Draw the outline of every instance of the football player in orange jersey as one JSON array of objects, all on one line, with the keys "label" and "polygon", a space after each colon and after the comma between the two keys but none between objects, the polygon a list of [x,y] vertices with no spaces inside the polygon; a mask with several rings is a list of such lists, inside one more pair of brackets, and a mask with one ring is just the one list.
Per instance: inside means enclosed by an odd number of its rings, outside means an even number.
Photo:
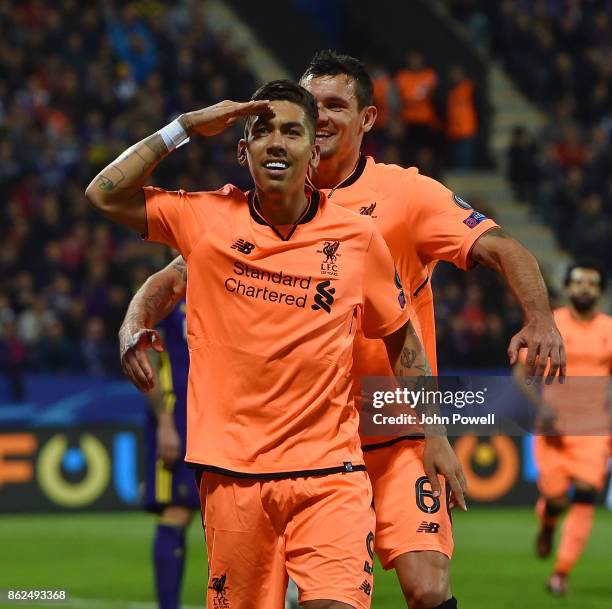
[{"label": "football player in orange jersey", "polygon": [[[209,568],[207,607],[232,606],[250,609],[283,606],[288,573],[299,587],[301,605],[310,609],[369,609],[372,589],[375,518],[370,485],[358,436],[359,415],[353,403],[351,369],[356,332],[382,340],[389,350],[388,363],[397,376],[421,377],[430,372],[424,350],[409,320],[411,313],[389,250],[372,219],[328,202],[326,195],[306,183],[307,169],[316,167],[320,151],[314,139],[318,114],[316,102],[308,91],[289,81],[272,81],[256,92],[250,103],[223,102],[185,115],[127,150],[95,177],[85,193],[97,211],[153,240],[178,249],[187,265],[187,338],[190,354],[187,406],[186,460],[197,472],[206,533]],[[215,192],[168,191],[144,184],[158,163],[190,135],[213,136],[246,114],[245,137],[239,143],[239,163],[248,166],[256,187],[245,193],[229,183]],[[445,459],[455,459],[449,447]],[[462,498],[459,484],[452,489]]]},{"label": "football player in orange jersey", "polygon": [[[549,363],[549,376],[564,375],[565,359],[562,340],[552,317],[545,286],[534,257],[516,241],[503,233],[495,224],[441,184],[419,174],[417,169],[381,164],[361,154],[361,142],[376,120],[376,109],[372,104],[372,82],[360,60],[325,50],[314,57],[300,81],[318,100],[319,116],[316,140],[321,152],[320,164],[310,174],[313,184],[327,194],[332,202],[373,218],[387,243],[416,315],[419,332],[435,375],[435,329],[430,275],[438,260],[447,260],[466,270],[480,262],[500,272],[520,305],[524,316],[524,326],[512,339],[508,349],[510,364],[516,363],[519,347],[528,348],[529,373],[541,376]],[[454,488],[464,484],[463,474],[448,457],[441,437],[424,440],[422,430],[417,429],[407,436],[377,440],[362,438],[367,463],[376,496],[377,537],[375,547],[385,568],[395,568],[409,609],[453,609],[457,603],[450,590],[449,568],[453,545],[448,506],[437,473],[441,473]],[[152,277],[133,299],[139,313],[130,324],[134,333],[146,330],[146,321],[163,309],[165,301],[185,291],[184,263],[179,259]],[[355,347],[354,375],[391,375],[380,342],[357,339]],[[428,479],[437,502],[435,512],[437,535],[425,534],[420,526],[426,515],[418,500],[416,488],[421,481]],[[150,379],[147,363],[130,366],[137,356],[122,343],[123,362],[128,362],[130,379],[141,389],[149,387]],[[463,508],[463,497],[454,498]]]},{"label": "football player in orange jersey", "polygon": [[535,456],[539,471],[538,482],[540,497],[536,506],[536,514],[541,524],[536,541],[536,554],[544,559],[551,554],[553,537],[560,515],[570,506],[562,528],[560,542],[552,574],[547,583],[548,590],[555,595],[564,595],[567,590],[567,578],[587,543],[593,523],[595,500],[605,481],[609,451],[609,429],[608,378],[612,371],[612,317],[598,310],[598,305],[605,288],[605,274],[598,264],[584,259],[573,264],[568,268],[565,279],[565,289],[568,305],[555,310],[554,316],[566,345],[568,382],[565,386],[543,387],[540,409],[548,432],[535,438]]}]

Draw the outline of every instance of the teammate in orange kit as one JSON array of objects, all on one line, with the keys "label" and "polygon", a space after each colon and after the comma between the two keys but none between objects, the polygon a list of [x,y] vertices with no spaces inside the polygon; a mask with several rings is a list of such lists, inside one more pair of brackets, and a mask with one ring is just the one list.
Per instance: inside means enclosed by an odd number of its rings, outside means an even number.
[{"label": "teammate in orange kit", "polygon": [[[388,362],[397,375],[422,376],[429,367],[422,347],[410,323],[407,303],[387,246],[371,220],[329,203],[325,195],[305,184],[307,169],[316,167],[320,152],[315,142],[316,102],[306,90],[288,81],[276,81],[261,88],[247,105],[228,101],[186,115],[132,147],[97,175],[85,193],[98,211],[154,240],[178,249],[187,264],[187,335],[190,352],[186,460],[200,472],[199,483],[205,523],[209,566],[208,607],[275,608],[283,605],[288,573],[300,588],[300,601],[306,609],[369,608],[372,589],[374,518],[371,490],[358,437],[358,415],[352,401],[350,372],[354,339],[358,324],[366,336],[383,339],[389,350]],[[143,185],[157,163],[190,135],[214,135],[247,114],[248,120],[238,151],[241,164],[248,165],[256,187],[246,194],[230,184],[215,192],[171,192]]]},{"label": "teammate in orange kit", "polygon": [[598,303],[605,289],[605,275],[598,265],[583,260],[570,266],[565,277],[566,294],[570,305],[555,310],[554,317],[564,339],[567,353],[568,383],[564,386],[544,387],[542,397],[547,419],[546,424],[552,431],[553,423],[559,435],[538,435],[535,440],[535,457],[539,469],[538,486],[541,496],[535,509],[541,524],[535,547],[538,556],[545,558],[551,554],[553,537],[559,516],[569,506],[552,575],[546,585],[553,594],[564,595],[567,589],[567,577],[580,556],[588,540],[593,522],[595,500],[605,481],[609,451],[609,432],[610,424],[606,401],[608,397],[608,378],[612,371],[612,317],[598,311]]},{"label": "teammate in orange kit", "polygon": [[[313,184],[327,194],[332,202],[373,218],[388,244],[406,292],[414,308],[419,331],[434,372],[436,359],[434,310],[430,276],[438,260],[447,260],[466,270],[479,262],[500,271],[522,308],[525,320],[522,330],[512,338],[508,351],[511,364],[515,363],[519,347],[528,347],[531,374],[542,374],[549,361],[551,376],[564,367],[563,345],[550,311],[547,293],[535,259],[519,243],[503,234],[494,222],[484,217],[438,182],[418,174],[418,169],[381,164],[360,154],[362,139],[376,121],[376,109],[372,104],[372,83],[366,70],[357,59],[327,51],[316,54],[300,82],[315,95],[319,108],[317,139],[322,155],[318,166],[310,172]],[[411,437],[375,439],[364,438],[365,459],[376,494],[377,550],[385,568],[395,568],[410,609],[451,609],[457,605],[450,588],[449,563],[453,548],[450,518],[437,473],[442,473],[454,489],[464,485],[463,474],[441,448],[441,438],[423,439],[423,431],[417,428]],[[152,276],[145,289],[136,294],[142,316],[134,321],[133,333],[145,332],[151,319],[159,315],[165,302],[185,291],[184,264],[179,258],[172,265]],[[391,374],[381,341],[366,341],[359,337],[355,346],[355,377]],[[433,535],[418,530],[430,513],[421,507],[418,487],[430,480],[436,498],[434,518],[440,533]],[[141,390],[149,387],[148,366],[144,360],[130,377]],[[125,341],[122,346],[123,360],[137,357]],[[454,499],[463,506],[462,495]],[[535,367],[537,353],[542,356]]]}]

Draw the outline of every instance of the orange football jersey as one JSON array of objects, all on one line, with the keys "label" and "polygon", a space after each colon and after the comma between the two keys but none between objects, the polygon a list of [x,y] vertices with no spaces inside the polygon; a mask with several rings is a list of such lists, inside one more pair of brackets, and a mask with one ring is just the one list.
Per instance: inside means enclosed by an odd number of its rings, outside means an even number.
[{"label": "orange football jersey", "polygon": [[396,331],[409,319],[404,292],[396,285],[393,261],[384,242],[371,220],[329,202],[323,193],[311,192],[308,207],[286,238],[266,222],[259,209],[256,196],[228,185],[216,192],[168,192],[157,188],[145,187],[148,238],[177,248],[187,263],[187,329],[190,358],[186,460],[210,471],[258,477],[279,477],[364,469],[358,434],[358,414],[351,397],[353,344],[359,319],[366,337],[381,337]]},{"label": "orange football jersey", "polygon": [[[431,275],[437,261],[445,260],[464,270],[470,266],[469,254],[478,238],[499,225],[475,210],[439,182],[421,175],[415,167],[407,168],[375,162],[371,157],[361,156],[354,173],[332,190],[323,190],[332,202],[357,212],[372,217],[388,246],[414,313],[412,321],[422,341],[434,374],[437,370],[435,324]],[[392,375],[384,345],[381,341],[367,340],[358,335],[355,347],[355,362],[354,373],[357,381],[361,376],[387,376]],[[364,438],[364,445],[371,444],[373,440]]]}]

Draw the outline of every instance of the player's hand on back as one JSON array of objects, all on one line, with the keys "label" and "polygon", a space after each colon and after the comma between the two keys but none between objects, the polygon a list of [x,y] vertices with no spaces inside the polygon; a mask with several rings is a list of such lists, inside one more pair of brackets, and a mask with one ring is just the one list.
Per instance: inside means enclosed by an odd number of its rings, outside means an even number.
[{"label": "player's hand on back", "polygon": [[195,134],[206,136],[214,136],[234,124],[242,117],[260,115],[274,115],[269,101],[265,100],[252,101],[243,103],[226,100],[212,106],[183,114],[180,120],[190,135]]},{"label": "player's hand on back", "polygon": [[441,493],[441,487],[438,474],[444,476],[452,491],[451,508],[457,505],[463,510],[467,511],[465,496],[467,485],[462,467],[446,436],[434,436],[426,437],[423,459],[424,470],[430,482],[434,496],[439,497]]},{"label": "player's hand on back", "polygon": [[152,348],[159,352],[164,350],[163,343],[159,333],[153,329],[143,328],[130,333],[122,330],[119,335],[120,351],[121,364],[124,372],[136,387],[141,391],[146,393],[155,386],[155,375],[151,363],[147,354],[148,349]]},{"label": "player's hand on back", "polygon": [[552,316],[542,316],[526,323],[517,334],[512,337],[508,350],[510,365],[514,366],[517,362],[519,357],[519,349],[527,348],[527,355],[525,363],[525,373],[527,377],[536,376],[542,377],[547,369],[546,383],[551,384],[558,372],[560,382],[564,381],[566,374],[566,355],[562,338]]}]

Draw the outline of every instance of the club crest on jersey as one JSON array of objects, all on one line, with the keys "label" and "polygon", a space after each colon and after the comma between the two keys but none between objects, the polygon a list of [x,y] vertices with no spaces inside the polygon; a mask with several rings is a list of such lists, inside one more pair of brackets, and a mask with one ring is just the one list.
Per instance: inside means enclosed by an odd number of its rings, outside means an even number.
[{"label": "club crest on jersey", "polygon": [[373,214],[377,204],[375,201],[368,206],[362,206],[359,213],[362,215],[367,215],[373,217],[374,217]]},{"label": "club crest on jersey", "polygon": [[486,216],[480,212],[474,211],[462,222],[470,228],[474,228],[481,222],[486,219]]},{"label": "club crest on jersey", "polygon": [[340,256],[338,252],[340,245],[340,241],[325,241],[322,249],[316,252],[323,254],[324,258],[321,262],[321,274],[336,277],[338,276],[338,266],[337,261]]},{"label": "club crest on jersey", "polygon": [[473,209],[471,205],[456,194],[452,194],[452,198],[455,204],[461,208],[464,209],[468,210]]},{"label": "club crest on jersey", "polygon": [[213,599],[213,608],[221,607],[229,609],[230,605],[229,601],[226,596],[226,591],[228,588],[226,584],[227,577],[225,573],[220,576],[211,578],[211,582],[207,589],[214,591],[215,595]]}]

